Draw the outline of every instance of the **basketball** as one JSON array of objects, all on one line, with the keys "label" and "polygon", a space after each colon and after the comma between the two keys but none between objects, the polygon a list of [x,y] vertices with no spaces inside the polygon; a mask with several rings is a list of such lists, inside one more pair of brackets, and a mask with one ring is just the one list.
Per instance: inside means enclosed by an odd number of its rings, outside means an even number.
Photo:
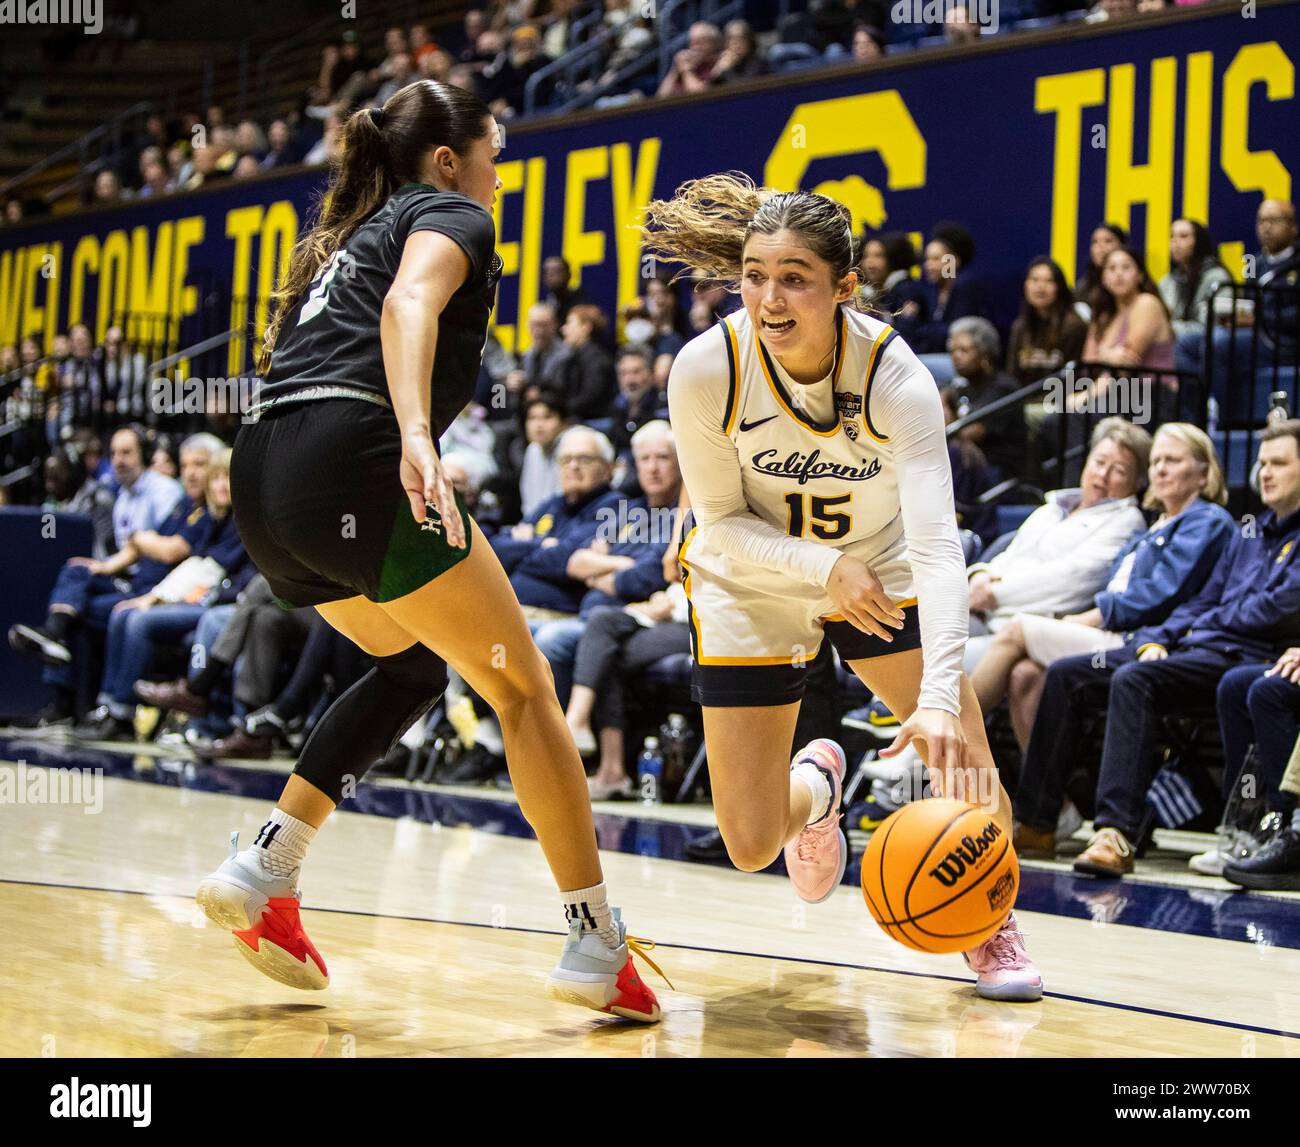
[{"label": "basketball", "polygon": [[862,859],[862,887],[868,910],[887,935],[912,949],[932,953],[952,953],[974,948],[995,934],[1006,920],[1016,900],[1020,868],[1008,833],[986,812],[962,801],[934,798],[911,803],[889,817],[872,836]]}]

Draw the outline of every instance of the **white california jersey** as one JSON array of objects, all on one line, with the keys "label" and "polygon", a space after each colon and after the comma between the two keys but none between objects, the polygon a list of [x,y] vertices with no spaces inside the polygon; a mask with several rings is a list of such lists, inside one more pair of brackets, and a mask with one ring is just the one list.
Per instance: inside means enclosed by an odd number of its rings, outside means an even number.
[{"label": "white california jersey", "polygon": [[723,428],[740,455],[744,498],[752,512],[792,537],[831,543],[837,549],[851,548],[879,534],[882,549],[901,533],[899,488],[891,442],[871,423],[872,380],[896,331],[878,319],[841,307],[832,387],[835,405],[831,418],[819,423],[784,381],[781,370],[756,334],[746,311],[734,311],[723,321],[731,377]]},{"label": "white california jersey", "polygon": [[[845,552],[871,567],[896,604],[916,594],[925,664],[919,705],[960,712],[960,673],[968,620],[966,576],[953,505],[952,480],[941,405],[933,378],[888,324],[843,306],[839,311],[835,365],[830,379],[805,387],[788,379],[759,340],[746,313],[740,310],[687,344],[675,361],[669,383],[669,402],[680,462],[696,525],[687,549],[693,584],[709,583],[732,600],[760,603],[813,589],[823,595],[832,570]],[[713,621],[713,628],[743,629],[762,605]],[[831,613],[831,599],[813,604]]]}]

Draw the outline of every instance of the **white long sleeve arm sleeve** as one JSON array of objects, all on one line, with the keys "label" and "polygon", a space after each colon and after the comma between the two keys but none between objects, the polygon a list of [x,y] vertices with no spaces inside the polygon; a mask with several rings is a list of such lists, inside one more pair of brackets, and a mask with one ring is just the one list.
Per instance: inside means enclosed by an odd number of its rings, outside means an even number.
[{"label": "white long sleeve arm sleeve", "polygon": [[889,440],[893,449],[905,538],[917,593],[923,653],[923,671],[918,707],[942,709],[960,716],[961,674],[969,623],[968,591],[963,552],[956,522],[951,473],[942,410],[935,381],[910,350],[895,338],[879,368],[870,396],[872,421]]},{"label": "white long sleeve arm sleeve", "polygon": [[751,512],[743,494],[740,458],[734,444],[723,430],[728,381],[722,332],[716,328],[688,343],[673,363],[668,386],[670,418],[677,444],[679,464],[700,535],[707,531],[711,546],[733,558],[765,568],[778,570],[797,580],[824,587],[841,552],[829,546],[792,537]]}]

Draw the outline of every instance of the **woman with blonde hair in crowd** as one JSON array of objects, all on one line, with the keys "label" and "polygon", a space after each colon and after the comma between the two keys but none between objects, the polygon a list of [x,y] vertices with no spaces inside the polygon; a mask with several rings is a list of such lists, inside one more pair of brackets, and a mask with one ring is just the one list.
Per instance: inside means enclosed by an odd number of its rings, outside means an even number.
[{"label": "woman with blonde hair in crowd", "polygon": [[1017,741],[1025,750],[1037,711],[1046,667],[1060,657],[1112,649],[1124,644],[1124,635],[1145,625],[1158,624],[1179,604],[1193,597],[1202,587],[1229,543],[1234,521],[1224,508],[1227,487],[1213,444],[1203,430],[1187,423],[1168,423],[1158,428],[1152,443],[1144,508],[1159,512],[1155,522],[1120,551],[1113,563],[1104,589],[1096,595],[1094,608],[1059,618],[1019,614],[1000,630],[970,677],[983,711],[987,712],[1007,697]]}]

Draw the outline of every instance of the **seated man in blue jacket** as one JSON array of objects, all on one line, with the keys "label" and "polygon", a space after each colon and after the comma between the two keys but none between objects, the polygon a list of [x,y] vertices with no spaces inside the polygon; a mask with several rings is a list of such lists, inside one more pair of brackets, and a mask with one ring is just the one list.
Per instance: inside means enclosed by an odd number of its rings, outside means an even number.
[{"label": "seated man in blue jacket", "polygon": [[1295,551],[1300,535],[1300,419],[1273,424],[1262,433],[1259,453],[1261,494],[1268,511],[1239,530],[1220,566],[1195,598],[1174,610],[1163,624],[1139,630],[1121,649],[1059,660],[1050,667],[1026,758],[1026,768],[1051,769],[1068,779],[1079,760],[1082,716],[1109,695],[1106,731],[1092,840],[1073,865],[1078,873],[1115,879],[1133,870],[1135,846],[1146,821],[1145,797],[1152,777],[1161,717],[1213,705],[1221,677],[1235,666],[1277,656],[1285,647],[1300,643],[1300,566]]},{"label": "seated man in blue jacket", "polygon": [[586,426],[575,426],[562,433],[556,445],[556,459],[560,468],[561,493],[541,503],[525,520],[489,539],[534,627],[558,615],[577,615],[587,585],[567,573],[568,559],[573,550],[589,544],[596,537],[602,510],[616,512],[622,497],[610,489],[614,456],[612,445],[604,435]]},{"label": "seated man in blue jacket", "polygon": [[114,474],[123,487],[114,506],[114,528],[117,552],[102,561],[71,558],[60,573],[50,597],[49,612],[44,627],[16,625],[10,629],[9,642],[17,651],[39,657],[45,664],[41,679],[54,690],[55,700],[42,716],[42,724],[66,724],[72,720],[74,684],[70,644],[75,626],[83,625],[93,632],[106,632],[112,608],[120,601],[147,591],[190,552],[190,540],[182,531],[194,526],[201,514],[210,457],[225,448],[220,439],[209,433],[195,434],[181,443],[181,483],[147,468],[148,443],[138,428],[126,427],[115,432],[110,443]]},{"label": "seated man in blue jacket", "polygon": [[209,558],[220,567],[221,581],[211,585],[200,585],[182,600],[160,594],[157,587],[166,578],[161,576],[147,593],[115,604],[109,622],[105,662],[98,705],[76,731],[80,735],[102,740],[129,739],[135,734],[132,720],[137,699],[134,684],[147,673],[157,645],[177,642],[195,628],[208,606],[232,602],[256,572],[241,541],[231,509],[229,474],[230,449],[224,449],[210,461],[203,501],[177,537],[188,545],[187,558]]},{"label": "seated man in blue jacket", "polygon": [[581,599],[578,619],[549,621],[535,632],[535,640],[551,665],[560,702],[566,704],[571,686],[574,657],[588,615],[597,607],[647,601],[653,593],[666,587],[662,560],[672,537],[681,486],[674,436],[666,420],[646,422],[630,439],[641,497],[620,499],[615,506],[601,509],[596,535],[587,542],[570,546],[565,569],[570,578],[582,581],[587,588]]}]

